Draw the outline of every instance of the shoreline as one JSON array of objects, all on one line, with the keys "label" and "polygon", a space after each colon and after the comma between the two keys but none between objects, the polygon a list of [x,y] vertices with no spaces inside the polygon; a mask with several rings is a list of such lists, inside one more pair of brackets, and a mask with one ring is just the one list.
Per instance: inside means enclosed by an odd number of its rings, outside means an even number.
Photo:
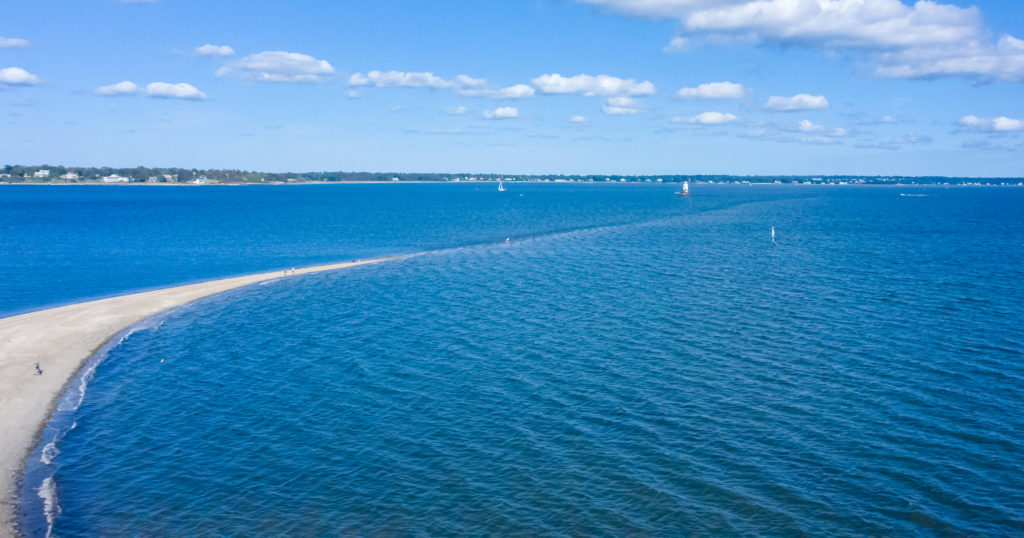
[{"label": "shoreline", "polygon": [[[206,297],[253,284],[286,277],[341,269],[393,260],[400,256],[394,256],[301,268],[293,272],[275,271],[190,284],[78,303],[0,318],[0,535],[15,535],[18,503],[17,483],[40,434],[52,416],[58,399],[92,356],[124,330],[154,315]],[[42,371],[42,375],[35,374],[36,363]]]},{"label": "shoreline", "polygon": [[[125,183],[77,182],[73,183],[55,182],[0,182],[0,187],[11,186],[58,187],[67,186],[124,187],[140,188],[145,187],[166,188],[235,187],[344,185],[453,184],[482,185],[499,183],[499,180],[474,181],[410,181],[397,182],[389,181],[349,181],[327,182],[308,181],[302,182],[224,183],[212,183],[199,185],[186,183]],[[733,186],[747,187],[760,186],[828,187],[875,187],[898,188],[972,188],[976,187],[995,188],[1022,188],[1019,179],[1017,183],[851,183],[827,183],[791,182],[785,183],[763,182],[720,182],[690,181],[694,185]],[[508,182],[512,184],[550,184],[603,185],[639,184],[644,185],[678,185],[683,182],[657,182],[637,181],[617,182],[595,181],[591,182],[577,181],[538,181],[524,180]]]}]

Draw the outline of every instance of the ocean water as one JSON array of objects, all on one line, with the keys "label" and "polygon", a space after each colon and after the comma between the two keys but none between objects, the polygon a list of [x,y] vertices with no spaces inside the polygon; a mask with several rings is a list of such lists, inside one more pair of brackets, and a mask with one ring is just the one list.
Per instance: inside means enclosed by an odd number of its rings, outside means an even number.
[{"label": "ocean water", "polygon": [[[493,183],[467,184],[394,184],[169,187],[147,186],[4,186],[0,191],[0,317],[67,303],[242,274],[490,242],[500,239],[637,221],[678,214],[681,206],[669,197],[653,195],[649,185],[564,185],[518,184],[502,197]],[[737,192],[697,202],[700,207],[709,208],[751,195]],[[774,196],[764,191],[756,196]]]},{"label": "ocean water", "polygon": [[[380,185],[245,191],[235,208],[209,217],[232,225],[143,230],[130,251],[99,255],[113,243],[101,228],[83,232],[101,248],[70,241],[59,254],[38,247],[27,257],[81,260],[90,275],[51,286],[39,276],[23,288],[3,283],[16,309],[193,278],[397,252],[416,254],[378,265],[280,280],[207,298],[144,323],[103,351],[71,390],[33,457],[21,495],[22,527],[30,535],[604,535],[1018,535],[1024,532],[1024,195],[1021,189],[699,186],[691,199],[676,198],[670,185],[516,185],[503,196],[481,185]],[[168,213],[200,218],[220,193],[202,189],[154,189],[123,196],[176,198]],[[137,280],[118,272],[116,261],[135,256]],[[253,222],[268,203],[282,212],[271,224]],[[268,235],[266,251],[247,236],[249,224]],[[58,220],[73,221],[82,205],[75,203]]]}]

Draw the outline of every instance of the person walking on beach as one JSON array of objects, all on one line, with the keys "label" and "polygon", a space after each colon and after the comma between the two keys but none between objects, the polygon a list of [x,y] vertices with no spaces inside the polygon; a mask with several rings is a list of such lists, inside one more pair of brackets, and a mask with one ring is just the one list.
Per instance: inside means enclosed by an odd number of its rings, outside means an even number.
[{"label": "person walking on beach", "polygon": [[36,374],[34,374],[38,376],[43,374],[43,373],[38,362],[34,364],[36,365],[35,366]]}]

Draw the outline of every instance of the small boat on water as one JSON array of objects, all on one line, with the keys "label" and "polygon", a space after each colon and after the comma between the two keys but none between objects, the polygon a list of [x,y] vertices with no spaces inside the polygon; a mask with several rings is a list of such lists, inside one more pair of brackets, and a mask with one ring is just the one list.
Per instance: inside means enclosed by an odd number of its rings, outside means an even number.
[{"label": "small boat on water", "polygon": [[690,196],[689,187],[688,181],[684,181],[682,186],[682,190],[677,193],[676,194],[680,196]]},{"label": "small boat on water", "polygon": [[773,245],[776,244],[776,239],[774,226],[772,226],[771,229],[771,241]]},{"label": "small boat on water", "polygon": [[504,187],[503,182],[499,181],[498,190],[500,192],[505,192],[507,189]]}]

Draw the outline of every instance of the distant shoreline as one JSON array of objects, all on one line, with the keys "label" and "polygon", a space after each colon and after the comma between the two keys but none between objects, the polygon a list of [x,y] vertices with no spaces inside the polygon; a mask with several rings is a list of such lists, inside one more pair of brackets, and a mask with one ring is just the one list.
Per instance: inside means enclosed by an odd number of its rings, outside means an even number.
[{"label": "distant shoreline", "polygon": [[[400,181],[308,181],[301,182],[219,183],[194,184],[188,183],[151,183],[143,182],[121,183],[87,182],[0,182],[0,186],[90,186],[113,187],[203,187],[290,186],[365,184],[489,184],[498,183],[500,180],[463,181],[404,180]],[[716,181],[689,181],[695,185],[777,186],[882,187],[1024,187],[1024,179],[1012,183],[1007,179],[1000,183],[986,182],[1005,178],[971,178],[973,182],[949,183],[912,183],[798,182]],[[585,184],[594,185],[613,184],[677,185],[683,183],[678,181],[665,182],[641,181],[561,181],[518,180],[505,182],[513,185],[518,184]]]},{"label": "distant shoreline", "polygon": [[[394,256],[227,278],[84,302],[0,318],[0,535],[16,536],[17,482],[42,430],[50,419],[58,399],[88,360],[109,341],[124,330],[154,315],[215,294],[266,281],[297,275],[343,269],[400,258]],[[43,373],[37,375],[36,365]]]}]

